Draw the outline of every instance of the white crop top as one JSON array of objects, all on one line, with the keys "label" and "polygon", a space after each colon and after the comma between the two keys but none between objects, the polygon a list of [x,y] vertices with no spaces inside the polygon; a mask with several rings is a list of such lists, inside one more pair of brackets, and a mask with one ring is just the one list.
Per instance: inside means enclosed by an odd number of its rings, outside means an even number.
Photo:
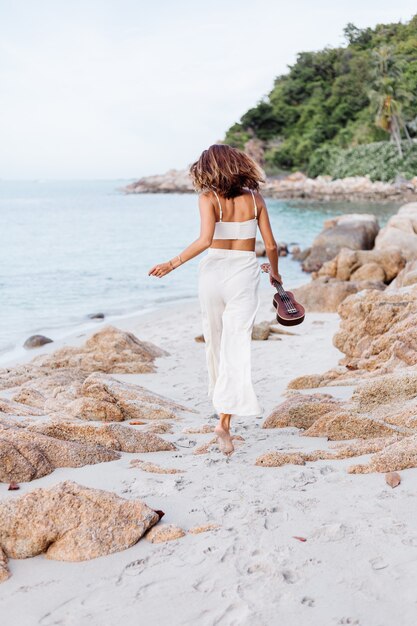
[{"label": "white crop top", "polygon": [[213,189],[215,195],[216,195],[219,206],[220,214],[220,221],[215,224],[213,239],[247,239],[256,238],[257,226],[257,208],[255,198],[252,190],[250,190],[253,198],[254,206],[254,213],[255,217],[252,219],[240,222],[232,221],[224,222],[222,219],[222,209],[219,197],[215,190]]}]

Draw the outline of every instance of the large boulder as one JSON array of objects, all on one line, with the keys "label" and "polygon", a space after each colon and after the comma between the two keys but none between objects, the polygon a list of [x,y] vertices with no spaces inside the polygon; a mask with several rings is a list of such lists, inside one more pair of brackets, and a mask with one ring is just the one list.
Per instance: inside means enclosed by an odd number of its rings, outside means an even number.
[{"label": "large boulder", "polygon": [[302,265],[303,270],[310,272],[319,270],[323,263],[335,257],[340,250],[345,247],[354,250],[368,250],[372,248],[374,244],[375,238],[379,230],[379,226],[376,217],[370,214],[347,214],[328,220],[324,224],[324,229],[314,240],[309,254],[303,262]]},{"label": "large boulder", "polygon": [[31,557],[44,553],[46,558],[65,561],[83,561],[126,549],[133,545],[153,526],[159,521],[160,515],[140,500],[126,500],[112,493],[79,485],[71,481],[65,481],[49,489],[40,488],[20,497],[0,501],[0,552],[3,557],[21,559]]},{"label": "large boulder", "polygon": [[401,250],[404,257],[408,261],[417,259],[417,203],[413,202],[402,206],[397,213],[389,219],[385,227],[380,230],[375,240],[375,248],[378,250],[390,246],[394,246]]}]

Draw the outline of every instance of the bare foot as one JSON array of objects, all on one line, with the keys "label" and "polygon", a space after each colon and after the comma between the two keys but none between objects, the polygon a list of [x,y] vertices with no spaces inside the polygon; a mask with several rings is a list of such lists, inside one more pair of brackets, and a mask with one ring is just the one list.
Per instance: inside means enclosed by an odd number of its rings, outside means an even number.
[{"label": "bare foot", "polygon": [[229,430],[223,427],[221,423],[215,427],[214,432],[216,433],[220,449],[224,453],[222,454],[230,455],[234,452],[234,448],[231,436]]}]

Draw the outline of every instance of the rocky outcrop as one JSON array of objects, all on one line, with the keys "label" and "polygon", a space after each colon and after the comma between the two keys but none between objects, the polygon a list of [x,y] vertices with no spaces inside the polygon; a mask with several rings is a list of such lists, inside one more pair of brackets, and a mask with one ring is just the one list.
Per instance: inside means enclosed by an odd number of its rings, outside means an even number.
[{"label": "rocky outcrop", "polygon": [[81,346],[76,347],[68,346],[61,348],[50,354],[36,356],[30,363],[11,368],[0,369],[0,389],[16,386],[33,379],[49,375],[57,370],[76,371],[77,375],[96,372],[121,373],[143,373],[155,371],[154,360],[167,354],[165,351],[148,342],[141,341],[130,332],[122,331],[112,326],[108,326],[94,334]]},{"label": "rocky outcrop", "polygon": [[370,214],[348,214],[327,220],[324,224],[324,228],[320,234],[315,238],[311,246],[309,254],[302,263],[303,270],[309,272],[319,270],[323,263],[332,259],[337,255],[342,248],[347,248],[353,250],[368,250],[372,248],[379,229],[379,226],[375,216]]},{"label": "rocky outcrop", "polygon": [[0,576],[4,580],[5,557],[9,559],[21,559],[35,556],[44,553],[46,558],[65,561],[83,561],[123,550],[133,545],[153,526],[159,521],[160,515],[141,501],[123,499],[113,493],[85,487],[70,481],[65,481],[49,489],[38,489],[20,497],[0,501],[0,547],[3,554],[3,572]]},{"label": "rocky outcrop", "polygon": [[[261,193],[267,197],[286,198],[300,198],[322,200],[342,199],[347,200],[358,199],[370,201],[377,200],[392,200],[407,199],[414,200],[417,196],[417,176],[409,181],[403,181],[393,184],[381,182],[372,182],[369,177],[349,177],[342,179],[333,179],[328,176],[322,176],[312,179],[299,172],[295,172],[285,177],[266,177],[266,182],[261,185]],[[188,193],[195,192],[187,169],[181,170],[172,169],[161,175],[145,176],[120,190],[126,193],[165,193],[169,192]],[[253,144],[247,145],[249,152],[259,155],[259,147]]]},{"label": "rocky outcrop", "polygon": [[350,369],[391,371],[397,367],[403,367],[417,364],[417,285],[390,292],[366,291],[348,297],[341,304],[338,310],[341,320],[340,328],[333,340],[334,345],[346,355],[340,363]]},{"label": "rocky outcrop", "polygon": [[172,169],[161,175],[153,175],[144,177],[128,185],[121,190],[128,194],[137,193],[164,193],[177,192],[179,193],[194,192],[194,188],[188,170],[182,170]]},{"label": "rocky outcrop", "polygon": [[347,177],[343,179],[333,179],[329,176],[319,176],[313,179],[306,176],[300,172],[295,172],[284,178],[268,179],[262,189],[262,193],[266,196],[281,198],[299,198],[325,200],[341,199],[346,200],[388,200],[415,199],[417,195],[417,176],[409,181],[402,181],[392,184],[379,181],[372,182],[368,176]]}]

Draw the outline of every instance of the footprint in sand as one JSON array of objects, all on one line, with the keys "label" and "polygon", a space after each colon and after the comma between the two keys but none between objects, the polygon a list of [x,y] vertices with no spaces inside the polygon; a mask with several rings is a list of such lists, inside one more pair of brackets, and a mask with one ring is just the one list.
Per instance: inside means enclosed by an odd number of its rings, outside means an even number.
[{"label": "footprint in sand", "polygon": [[302,604],[310,607],[314,607],[315,603],[315,600],[312,598],[306,596],[302,598],[301,603]]}]

